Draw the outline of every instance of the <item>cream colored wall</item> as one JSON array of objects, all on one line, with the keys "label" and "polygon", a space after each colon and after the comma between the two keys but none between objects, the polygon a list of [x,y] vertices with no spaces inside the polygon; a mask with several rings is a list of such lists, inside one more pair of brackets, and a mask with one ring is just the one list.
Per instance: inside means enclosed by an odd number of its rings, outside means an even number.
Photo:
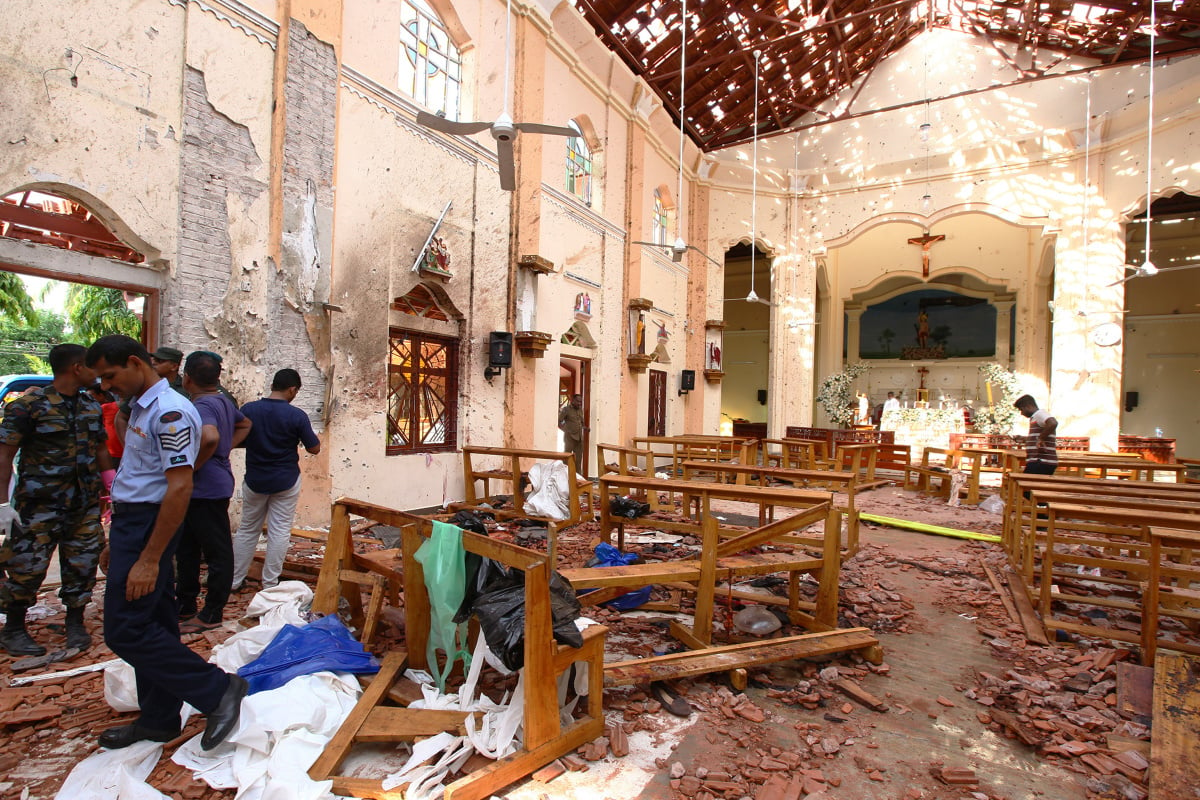
[{"label": "cream colored wall", "polygon": [[[187,11],[164,2],[139,3],[121,13],[83,13],[77,4],[16,0],[6,3],[0,21],[0,63],[4,64],[4,79],[0,84],[0,129],[6,157],[0,161],[0,193],[39,184],[55,188],[92,206],[120,234],[129,233],[168,260],[177,248],[179,146],[181,134],[181,79]],[[73,72],[79,83],[75,88],[68,83]]]},{"label": "cream colored wall", "polygon": [[1124,390],[1139,392],[1138,407],[1121,413],[1121,433],[1155,437],[1158,428],[1164,436],[1176,439],[1176,453],[1181,456],[1195,458],[1200,451],[1200,418],[1196,398],[1200,391],[1200,316],[1193,312],[1184,319],[1165,317],[1147,317],[1127,320],[1125,324]]}]

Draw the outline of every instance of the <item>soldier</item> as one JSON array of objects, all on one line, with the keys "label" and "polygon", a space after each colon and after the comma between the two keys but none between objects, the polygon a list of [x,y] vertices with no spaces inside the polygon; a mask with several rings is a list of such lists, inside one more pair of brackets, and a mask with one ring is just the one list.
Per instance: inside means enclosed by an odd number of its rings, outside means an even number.
[{"label": "soldier", "polygon": [[[60,596],[66,608],[66,645],[87,650],[92,640],[83,622],[83,612],[91,597],[105,536],[100,521],[101,486],[110,487],[115,475],[107,448],[100,406],[82,389],[95,383],[95,372],[84,364],[85,348],[75,344],[62,344],[51,349],[48,357],[54,376],[52,384],[15,399],[5,407],[0,429],[0,516],[0,530],[9,534],[0,550],[0,563],[8,574],[0,584],[0,608],[8,615],[0,639],[0,646],[11,655],[40,655],[46,652],[25,630],[25,613],[35,603],[56,545],[59,552],[61,575]],[[10,503],[8,493],[14,458],[20,452],[20,474]]]}]

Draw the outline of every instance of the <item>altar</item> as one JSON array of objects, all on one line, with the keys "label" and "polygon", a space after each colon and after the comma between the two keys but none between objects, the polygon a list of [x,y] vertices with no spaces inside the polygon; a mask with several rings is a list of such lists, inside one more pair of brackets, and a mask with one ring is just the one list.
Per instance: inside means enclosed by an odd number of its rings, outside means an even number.
[{"label": "altar", "polygon": [[894,431],[896,444],[910,444],[912,460],[917,461],[926,447],[949,448],[951,434],[965,432],[965,420],[960,408],[901,408],[885,411],[881,418],[880,429],[886,431]]}]

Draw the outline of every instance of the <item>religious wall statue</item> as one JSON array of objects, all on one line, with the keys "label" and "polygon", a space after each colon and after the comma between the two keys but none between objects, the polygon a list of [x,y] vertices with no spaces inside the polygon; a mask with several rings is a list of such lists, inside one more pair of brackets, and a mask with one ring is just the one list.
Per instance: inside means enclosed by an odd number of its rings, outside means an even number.
[{"label": "religious wall statue", "polygon": [[915,326],[918,345],[921,348],[928,348],[930,330],[928,313],[923,307],[919,312]]},{"label": "religious wall statue", "polygon": [[449,276],[450,253],[443,239],[435,236],[429,242],[420,265],[420,270],[431,272],[443,276]]},{"label": "religious wall statue", "polygon": [[705,368],[713,370],[721,370],[721,348],[714,342],[708,342],[707,364]]}]

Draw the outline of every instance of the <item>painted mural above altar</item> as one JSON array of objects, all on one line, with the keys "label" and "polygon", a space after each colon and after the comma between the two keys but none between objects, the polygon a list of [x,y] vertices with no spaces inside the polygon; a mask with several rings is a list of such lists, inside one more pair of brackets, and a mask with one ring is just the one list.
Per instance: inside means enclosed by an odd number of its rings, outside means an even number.
[{"label": "painted mural above altar", "polygon": [[867,306],[861,316],[859,335],[859,359],[937,360],[955,358],[990,358],[996,354],[997,309],[985,299],[940,289],[918,289]]}]

